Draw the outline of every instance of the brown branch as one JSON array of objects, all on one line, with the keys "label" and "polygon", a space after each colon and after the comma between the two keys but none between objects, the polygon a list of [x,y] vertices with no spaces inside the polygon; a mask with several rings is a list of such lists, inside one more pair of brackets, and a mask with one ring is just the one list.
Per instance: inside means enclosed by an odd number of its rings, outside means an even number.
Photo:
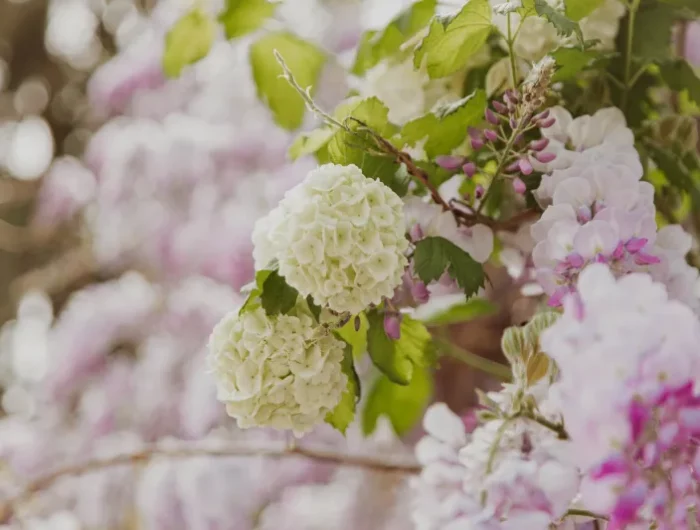
[{"label": "brown branch", "polygon": [[183,459],[201,457],[233,457],[260,456],[273,459],[289,457],[302,457],[333,464],[360,468],[370,471],[389,473],[417,474],[421,468],[413,461],[399,461],[359,455],[344,454],[325,450],[300,447],[257,447],[238,445],[232,445],[217,449],[197,447],[168,449],[159,447],[151,447],[135,453],[120,455],[112,458],[95,460],[59,469],[32,481],[17,495],[0,503],[0,525],[8,522],[15,516],[18,506],[30,500],[37,493],[49,488],[59,479],[70,476],[77,476],[118,466],[143,464],[158,456],[174,459]]}]

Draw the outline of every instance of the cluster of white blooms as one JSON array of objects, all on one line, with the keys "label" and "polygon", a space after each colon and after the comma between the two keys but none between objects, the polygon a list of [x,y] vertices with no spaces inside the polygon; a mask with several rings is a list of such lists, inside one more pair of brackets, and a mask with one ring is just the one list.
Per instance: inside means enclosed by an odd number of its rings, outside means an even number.
[{"label": "cluster of white blooms", "polygon": [[396,287],[400,284],[407,260],[404,254],[409,244],[406,238],[402,201],[392,190],[379,181],[366,178],[355,165],[345,166],[326,164],[309,173],[305,180],[287,193],[276,209],[257,223],[253,235],[256,268],[264,268],[277,259],[280,275],[304,297],[311,295],[317,304],[338,312],[358,313],[372,304],[379,304],[384,297],[391,297]]},{"label": "cluster of white blooms", "polygon": [[326,414],[334,409],[347,385],[347,376],[342,372],[341,365],[345,344],[335,338],[330,331],[318,325],[312,316],[306,314],[267,316],[262,307],[242,313],[232,312],[215,327],[210,340],[208,364],[216,379],[218,399],[224,402],[228,413],[236,418],[240,428],[268,426],[280,429],[291,429],[298,435],[305,433],[325,418]]}]

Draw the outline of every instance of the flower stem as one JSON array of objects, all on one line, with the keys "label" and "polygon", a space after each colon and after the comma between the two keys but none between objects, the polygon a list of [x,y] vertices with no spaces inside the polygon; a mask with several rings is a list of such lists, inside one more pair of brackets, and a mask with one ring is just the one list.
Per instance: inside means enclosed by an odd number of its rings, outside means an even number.
[{"label": "flower stem", "polygon": [[521,132],[521,123],[526,120],[522,117],[515,129],[511,133],[511,135],[502,153],[490,184],[475,213],[480,213],[486,204],[491,192],[507,163],[510,155],[510,152],[518,136]]},{"label": "flower stem", "polygon": [[513,378],[510,369],[505,365],[490,360],[470,352],[459,347],[444,338],[434,338],[436,344],[449,355],[454,358],[463,362],[471,367],[489,374],[503,381],[509,381]]},{"label": "flower stem", "polygon": [[639,6],[640,0],[631,0],[629,7],[629,11],[626,46],[624,70],[624,89],[622,93],[621,104],[621,108],[624,113],[626,110],[629,91],[633,84],[631,81],[631,66],[632,52],[636,14]]},{"label": "flower stem", "polygon": [[582,509],[569,509],[566,513],[564,517],[571,516],[580,516],[603,520],[609,520],[606,516],[592,512]]},{"label": "flower stem", "polygon": [[564,440],[568,440],[569,436],[562,424],[552,422],[544,417],[539,415],[532,411],[526,410],[521,413],[522,416],[532,420],[556,433],[559,439]]},{"label": "flower stem", "polygon": [[507,15],[507,39],[506,39],[508,50],[510,66],[511,80],[511,86],[514,90],[517,85],[517,76],[516,59],[513,47],[515,38],[512,33],[511,22],[511,14],[510,11]]}]

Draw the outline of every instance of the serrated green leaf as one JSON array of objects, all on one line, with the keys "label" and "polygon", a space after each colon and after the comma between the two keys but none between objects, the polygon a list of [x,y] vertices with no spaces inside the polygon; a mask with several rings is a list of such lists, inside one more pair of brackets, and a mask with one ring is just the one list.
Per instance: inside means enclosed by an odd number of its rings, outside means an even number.
[{"label": "serrated green leaf", "polygon": [[603,56],[600,52],[593,50],[583,50],[579,48],[565,48],[559,48],[550,54],[555,61],[558,67],[552,79],[553,82],[567,81],[576,77],[579,73],[592,65]]},{"label": "serrated green leaf", "polygon": [[272,271],[264,281],[260,295],[261,304],[265,311],[269,315],[286,314],[295,307],[299,294],[297,290],[287,284],[286,280],[276,271]]},{"label": "serrated green leaf", "polygon": [[345,350],[342,365],[342,370],[348,378],[347,386],[341,397],[340,401],[334,410],[326,415],[325,421],[343,434],[345,434],[348,426],[352,423],[356,410],[356,406],[361,396],[361,391],[360,380],[354,368],[353,355],[353,349],[351,345],[347,344]]},{"label": "serrated green leaf", "polygon": [[[670,56],[672,32],[677,16],[674,10],[656,2],[648,2],[641,5],[636,15],[635,20],[632,47],[632,52],[634,56],[644,62],[662,61]],[[624,28],[622,37],[627,36]]]},{"label": "serrated green leaf", "polygon": [[429,32],[415,52],[414,57],[414,65],[419,68],[425,59],[428,73],[431,78],[436,78],[448,76],[463,68],[467,60],[477,52],[485,43],[492,29],[491,18],[491,8],[488,0],[470,0],[457,15],[448,19],[434,17],[430,25]]},{"label": "serrated green leaf", "polygon": [[663,63],[660,66],[660,74],[668,86],[673,90],[679,92],[687,89],[689,97],[697,104],[700,105],[700,80],[692,67],[684,59],[676,59],[676,60]]},{"label": "serrated green leaf", "polygon": [[165,48],[162,61],[163,70],[167,77],[177,77],[185,67],[202,59],[209,53],[215,37],[216,24],[202,9],[195,8],[177,21],[167,34],[165,38]]},{"label": "serrated green leaf", "polygon": [[220,14],[218,18],[219,22],[223,25],[227,38],[232,39],[245,35],[260,28],[265,20],[272,16],[274,13],[276,6],[267,0],[226,0],[226,4],[224,9]]},{"label": "serrated green leaf", "polygon": [[288,155],[292,161],[296,160],[302,156],[316,153],[318,150],[327,145],[331,138],[335,135],[336,131],[330,127],[323,127],[298,135],[288,150]]},{"label": "serrated green leaf", "polygon": [[468,321],[475,318],[493,314],[497,311],[498,307],[490,301],[480,298],[476,298],[460,304],[452,306],[445,310],[431,316],[427,319],[421,320],[428,326],[439,326]]},{"label": "serrated green leaf", "polygon": [[534,0],[534,5],[536,13],[550,22],[561,36],[569,36],[575,34],[581,46],[585,46],[582,32],[578,23],[572,20],[560,12],[555,8],[549,5],[546,0]]},{"label": "serrated green leaf", "polygon": [[355,75],[361,75],[379,63],[383,59],[394,56],[399,51],[401,46],[421,29],[428,24],[435,11],[437,0],[421,0],[404,10],[387,25],[383,31],[367,31],[361,37],[355,61],[351,71]]},{"label": "serrated green leaf", "polygon": [[275,50],[279,52],[298,83],[303,89],[309,87],[312,95],[327,56],[314,45],[287,32],[276,32],[265,35],[252,44],[250,51],[250,58],[253,75],[259,98],[268,105],[276,122],[283,128],[291,130],[298,128],[302,123],[306,108],[303,100],[294,88],[282,77],[283,70],[273,54]]},{"label": "serrated green leaf", "polygon": [[362,416],[362,428],[365,436],[370,435],[376,428],[377,422],[380,416],[387,416],[398,436],[406,434],[419,422],[432,394],[433,388],[432,375],[425,369],[417,369],[409,386],[405,386],[394,384],[385,376],[380,376],[371,388]]},{"label": "serrated green leaf", "polygon": [[247,311],[260,307],[260,296],[262,292],[264,283],[273,272],[275,272],[275,268],[270,268],[257,271],[255,276],[255,280],[246,286],[245,287],[249,289],[247,298],[246,299],[239,310],[239,315]]},{"label": "serrated green leaf", "polygon": [[447,270],[450,275],[462,288],[468,298],[477,292],[484,284],[484,273],[482,265],[477,262],[467,253],[447,239],[440,237],[427,237],[417,242],[414,254],[414,267],[417,275],[426,284],[436,280]]},{"label": "serrated green leaf", "polygon": [[384,315],[376,309],[369,312],[367,316],[369,327],[367,335],[367,350],[375,366],[392,381],[397,384],[404,385],[409,384],[415,371],[415,366],[424,366],[432,364],[435,360],[435,352],[430,334],[422,323],[406,315],[402,315],[401,326],[401,334],[399,340],[392,340],[386,334],[383,327]]},{"label": "serrated green leaf", "polygon": [[412,146],[427,137],[424,147],[427,156],[432,159],[439,155],[449,153],[464,142],[469,126],[474,126],[480,123],[487,103],[485,94],[483,90],[478,90],[454,103],[438,105],[427,114],[405,124],[401,131],[401,141]]},{"label": "serrated green leaf", "polygon": [[567,17],[573,21],[577,22],[586,17],[603,4],[604,0],[565,0],[565,12]]}]

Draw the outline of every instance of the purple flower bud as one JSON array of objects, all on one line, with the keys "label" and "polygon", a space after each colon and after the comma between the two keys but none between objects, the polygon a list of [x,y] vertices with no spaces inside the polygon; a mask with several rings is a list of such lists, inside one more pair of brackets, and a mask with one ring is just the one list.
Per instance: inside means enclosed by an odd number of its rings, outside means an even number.
[{"label": "purple flower bud", "polygon": [[386,313],[384,317],[383,325],[385,333],[390,338],[394,340],[399,340],[401,333],[400,315],[396,313]]},{"label": "purple flower bud", "polygon": [[462,157],[447,155],[441,155],[436,158],[435,161],[440,167],[449,171],[454,171],[460,168],[460,167],[464,162],[464,158]]},{"label": "purple flower bud", "polygon": [[550,142],[549,138],[544,137],[530,143],[530,148],[533,150],[538,152],[543,150],[547,147]]},{"label": "purple flower bud", "polygon": [[543,120],[547,119],[548,118],[550,114],[550,110],[548,109],[546,109],[546,110],[536,115],[534,118],[536,121]]},{"label": "purple flower bud", "polygon": [[514,145],[518,146],[522,146],[524,142],[524,136],[522,133],[517,135],[514,141]]},{"label": "purple flower bud", "polygon": [[517,90],[513,89],[507,89],[504,95],[504,99],[506,97],[510,100],[516,103],[519,101],[519,93]]},{"label": "purple flower bud", "polygon": [[471,145],[472,149],[477,150],[478,150],[484,147],[484,142],[482,139],[478,138],[473,138],[473,136],[470,140]]},{"label": "purple flower bud", "polygon": [[422,304],[428,302],[430,297],[430,293],[427,288],[425,284],[421,281],[416,281],[411,287],[411,294],[415,301]]},{"label": "purple flower bud", "polygon": [[527,158],[523,157],[518,162],[519,167],[521,172],[525,175],[529,175],[533,172],[533,168],[530,162]]},{"label": "purple flower bud", "polygon": [[469,127],[468,129],[468,133],[471,139],[480,139],[482,135],[480,129],[473,127]]},{"label": "purple flower bud", "polygon": [[594,261],[596,263],[601,263],[605,264],[608,263],[609,259],[605,256],[604,255],[599,253],[595,256]]},{"label": "purple flower bud", "polygon": [[570,253],[566,258],[566,260],[571,267],[576,268],[581,268],[584,264],[584,258],[580,254],[576,253]]},{"label": "purple flower bud", "polygon": [[624,245],[621,240],[616,247],[612,254],[613,259],[616,260],[620,260],[624,258],[625,254],[625,249]]},{"label": "purple flower bud", "polygon": [[476,167],[474,163],[472,162],[466,162],[462,167],[463,170],[465,174],[468,178],[472,178],[476,172]]},{"label": "purple flower bud", "polygon": [[485,129],[484,131],[484,135],[486,139],[492,142],[495,142],[498,138],[496,131],[489,129]]},{"label": "purple flower bud", "polygon": [[409,231],[409,235],[412,241],[417,241],[423,239],[424,235],[424,234],[420,225],[420,224],[416,223]]},{"label": "purple flower bud", "polygon": [[635,263],[638,265],[645,265],[658,264],[661,260],[657,257],[641,251],[640,251],[635,254]]},{"label": "purple flower bud", "polygon": [[642,238],[632,237],[626,242],[625,247],[630,254],[634,254],[640,251],[645,247],[648,242],[648,238]]},{"label": "purple flower bud", "polygon": [[556,121],[556,120],[553,116],[552,118],[546,119],[542,121],[539,121],[539,124],[540,128],[548,128],[552,126]]},{"label": "purple flower bud", "polygon": [[479,185],[476,186],[475,191],[475,198],[478,199],[482,198],[484,194],[484,190],[483,186],[479,184]]},{"label": "purple flower bud", "polygon": [[523,180],[518,177],[516,177],[513,181],[513,188],[516,193],[520,195],[524,195],[527,189],[526,185]]},{"label": "purple flower bud", "polygon": [[592,213],[590,207],[583,205],[577,209],[577,221],[582,224],[589,222],[592,218]]},{"label": "purple flower bud", "polygon": [[542,163],[548,163],[552,161],[556,158],[556,154],[551,152],[539,152],[534,154],[535,159]]},{"label": "purple flower bud", "polygon": [[492,104],[494,108],[498,113],[502,114],[506,114],[508,111],[508,107],[499,101],[493,101]]},{"label": "purple flower bud", "polygon": [[508,165],[504,170],[508,173],[512,173],[520,171],[519,165],[519,161],[516,160],[516,161]]},{"label": "purple flower bud", "polygon": [[494,125],[498,125],[499,124],[499,120],[495,113],[490,109],[487,108],[485,111],[485,117],[488,122]]},{"label": "purple flower bud", "polygon": [[515,117],[511,117],[509,120],[509,124],[512,129],[515,129],[517,126],[517,121]]}]

